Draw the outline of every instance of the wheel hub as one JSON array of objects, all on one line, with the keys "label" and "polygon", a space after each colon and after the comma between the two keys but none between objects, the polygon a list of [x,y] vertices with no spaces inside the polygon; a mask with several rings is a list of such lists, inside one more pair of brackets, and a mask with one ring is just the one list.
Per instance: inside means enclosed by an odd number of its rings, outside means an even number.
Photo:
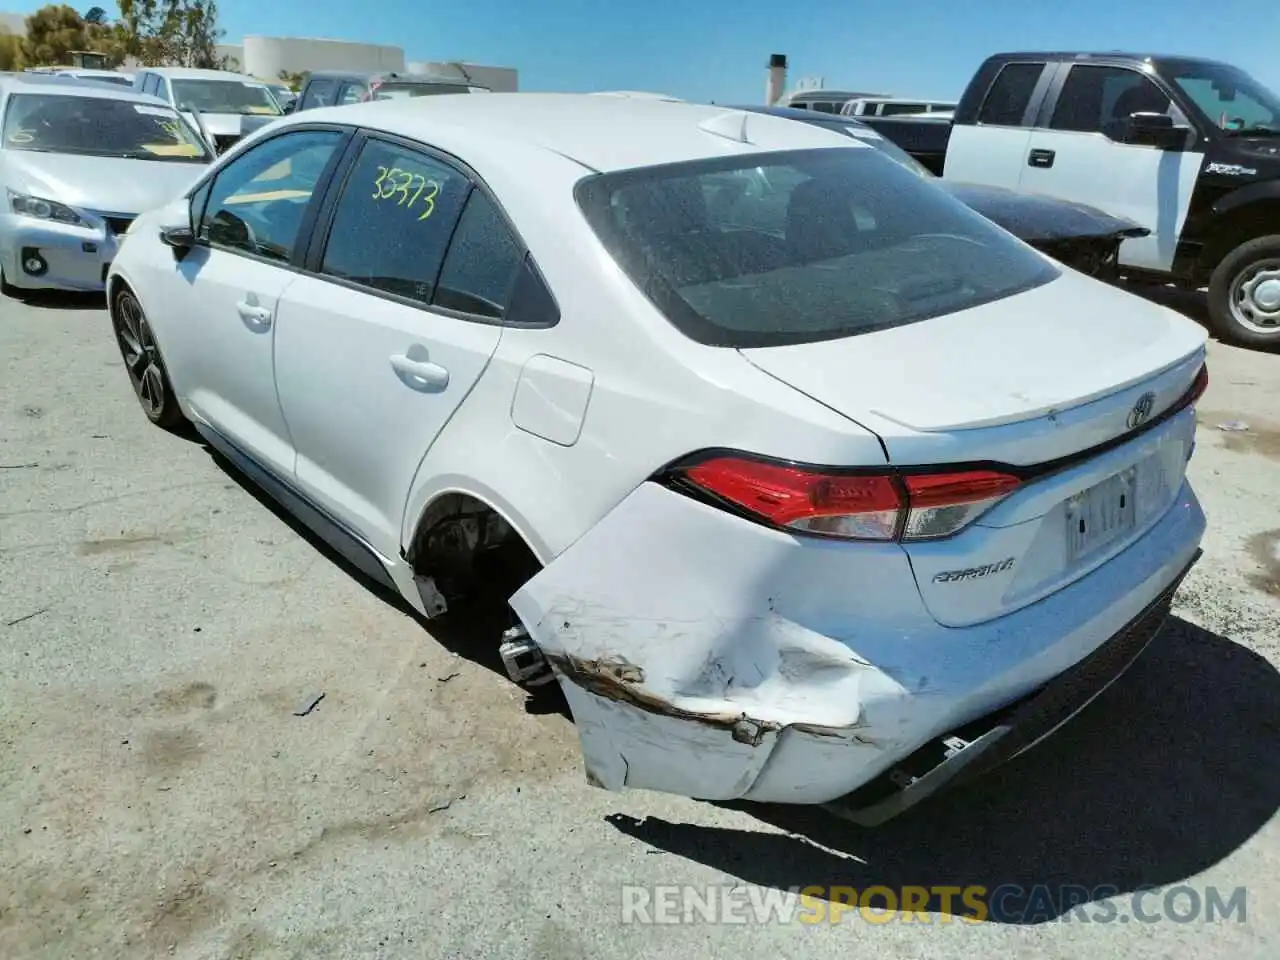
[{"label": "wheel hub", "polygon": [[1253,332],[1273,335],[1280,334],[1280,260],[1269,259],[1251,264],[1239,272],[1232,283],[1230,293],[1230,307],[1236,321]]}]

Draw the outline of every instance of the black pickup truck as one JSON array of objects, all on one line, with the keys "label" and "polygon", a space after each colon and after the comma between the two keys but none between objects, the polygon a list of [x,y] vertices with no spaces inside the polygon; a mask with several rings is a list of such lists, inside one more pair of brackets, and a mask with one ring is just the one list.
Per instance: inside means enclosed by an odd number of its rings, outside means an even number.
[{"label": "black pickup truck", "polygon": [[1122,53],[1032,52],[998,54],[986,59],[967,86],[951,121],[926,118],[860,118],[946,179],[1017,188],[1087,204],[1150,228],[1149,236],[1125,240],[1120,253],[1121,271],[1132,279],[1207,288],[1210,319],[1220,338],[1246,345],[1280,347],[1280,98],[1244,71],[1229,64],[1195,58]]}]

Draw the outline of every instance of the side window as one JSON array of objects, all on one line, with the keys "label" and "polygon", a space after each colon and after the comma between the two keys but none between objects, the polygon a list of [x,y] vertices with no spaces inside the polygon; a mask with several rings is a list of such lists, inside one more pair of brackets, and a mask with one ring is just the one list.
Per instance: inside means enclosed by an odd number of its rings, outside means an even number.
[{"label": "side window", "polygon": [[343,85],[342,89],[337,101],[337,105],[345,105],[360,102],[366,91],[362,84],[349,82]]},{"label": "side window", "polygon": [[1171,105],[1170,99],[1147,77],[1137,71],[1120,67],[1083,65],[1075,65],[1071,69],[1061,90],[1050,124],[1051,129],[1084,132],[1115,132],[1118,126],[1134,112],[1166,113]]},{"label": "side window", "polygon": [[469,179],[450,167],[412,149],[373,139],[366,144],[349,175],[336,208],[321,267],[322,273],[425,304],[430,304],[449,242],[471,186]]},{"label": "side window", "polygon": [[303,217],[328,163],[342,140],[343,134],[328,130],[288,133],[274,138],[229,163],[216,177],[198,231],[198,238],[212,245],[240,250],[280,262],[288,262],[294,254]]},{"label": "side window", "polygon": [[311,81],[307,86],[300,109],[308,109],[332,105],[334,101],[334,96],[337,86],[337,81],[329,79],[317,79]]},{"label": "side window", "polygon": [[156,76],[156,95],[168,101],[172,100],[170,93],[168,81],[164,77]]},{"label": "side window", "polygon": [[496,319],[503,316],[516,272],[523,260],[523,251],[494,204],[482,190],[473,189],[469,196],[443,264],[434,297],[434,304],[445,308]]},{"label": "side window", "polygon": [[1021,125],[1037,83],[1046,67],[1044,63],[1007,63],[1001,70],[993,82],[978,114],[978,123],[1007,126],[1017,126]]}]

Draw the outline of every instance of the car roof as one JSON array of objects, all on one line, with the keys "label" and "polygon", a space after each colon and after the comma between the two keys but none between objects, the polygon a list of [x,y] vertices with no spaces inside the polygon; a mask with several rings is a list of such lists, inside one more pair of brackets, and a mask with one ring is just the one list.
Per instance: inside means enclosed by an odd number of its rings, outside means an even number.
[{"label": "car roof", "polygon": [[[474,164],[481,160],[499,162],[513,139],[567,158],[598,172],[773,150],[860,146],[851,138],[807,124],[802,125],[720,106],[653,99],[570,94],[498,93],[482,97],[444,96],[368,102],[302,111],[272,123],[272,129],[309,123],[329,122],[372,128],[423,142],[458,155]],[[699,126],[712,121],[727,130],[746,122],[750,142],[743,143]]]},{"label": "car roof", "polygon": [[6,76],[0,75],[0,91],[8,94],[35,93],[54,95],[81,96],[169,106],[167,102],[157,97],[139,92],[130,88],[106,83],[80,83],[76,81],[84,78],[53,74],[30,74],[25,73]]},{"label": "car roof", "polygon": [[251,75],[222,70],[180,67],[145,67],[137,71],[157,74],[172,79],[198,79],[232,81],[252,83],[262,85],[263,81]]},{"label": "car roof", "polygon": [[370,80],[376,78],[392,79],[399,81],[437,83],[461,86],[471,85],[467,81],[461,78],[435,74],[400,71],[338,70],[319,70],[311,72],[310,78],[323,79],[351,79]]}]

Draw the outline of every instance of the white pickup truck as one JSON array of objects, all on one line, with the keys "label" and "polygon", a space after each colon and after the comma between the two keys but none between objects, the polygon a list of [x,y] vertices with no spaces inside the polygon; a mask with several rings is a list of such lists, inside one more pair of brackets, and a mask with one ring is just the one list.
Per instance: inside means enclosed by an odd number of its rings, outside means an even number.
[{"label": "white pickup truck", "polygon": [[1280,98],[1241,69],[1227,64],[1195,58],[1115,53],[1000,53],[984,61],[963,94],[951,123],[931,119],[861,118],[946,178],[1021,189],[1084,203],[1150,228],[1150,236],[1126,240],[1120,251],[1121,272],[1134,278],[1208,289],[1211,321],[1219,337],[1242,345],[1280,347]]}]

